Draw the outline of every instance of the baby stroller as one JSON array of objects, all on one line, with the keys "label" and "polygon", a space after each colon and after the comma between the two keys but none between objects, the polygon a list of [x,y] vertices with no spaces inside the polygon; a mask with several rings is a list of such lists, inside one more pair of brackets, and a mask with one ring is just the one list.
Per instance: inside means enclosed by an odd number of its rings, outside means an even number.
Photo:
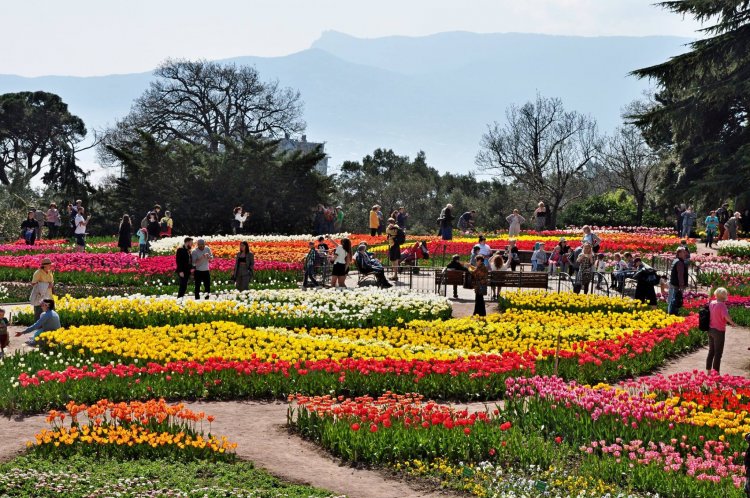
[{"label": "baby stroller", "polygon": [[400,263],[401,266],[406,266],[417,267],[419,259],[429,260],[429,249],[428,249],[425,241],[420,242],[415,242],[414,245],[401,252]]}]

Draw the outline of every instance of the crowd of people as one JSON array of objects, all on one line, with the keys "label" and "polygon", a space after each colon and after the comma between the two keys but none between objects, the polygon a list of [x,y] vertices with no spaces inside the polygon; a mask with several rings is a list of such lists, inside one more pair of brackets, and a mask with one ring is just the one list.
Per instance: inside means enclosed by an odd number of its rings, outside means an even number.
[{"label": "crowd of people", "polygon": [[[738,240],[740,231],[750,231],[750,210],[745,210],[745,215],[737,211],[730,210],[728,202],[724,202],[719,208],[710,210],[702,221],[705,232],[705,246],[711,248],[715,242],[723,240]],[[675,226],[678,236],[685,238],[691,237],[696,226],[698,216],[693,207],[684,205],[674,205]]]},{"label": "crowd of people", "polygon": [[[453,211],[454,207],[449,202],[441,211],[437,219],[438,229],[438,235],[444,240],[452,240],[453,234],[453,224],[455,217]],[[476,232],[476,224],[477,210],[468,210],[459,216],[455,227],[464,235]],[[514,237],[520,234],[522,227],[527,221],[525,217],[521,215],[518,209],[514,209],[505,219],[508,225],[509,236]],[[548,212],[544,202],[539,202],[532,215],[533,227],[535,231],[540,232],[546,229],[548,216]],[[373,218],[371,213],[370,222],[371,232],[373,227]]]}]

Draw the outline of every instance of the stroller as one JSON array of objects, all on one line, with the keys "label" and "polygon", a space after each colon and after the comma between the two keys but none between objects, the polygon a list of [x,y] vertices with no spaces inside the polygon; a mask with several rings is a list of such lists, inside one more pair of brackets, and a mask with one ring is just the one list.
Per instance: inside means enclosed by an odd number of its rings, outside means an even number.
[{"label": "stroller", "polygon": [[429,259],[429,249],[428,249],[425,241],[420,242],[415,242],[414,245],[401,252],[401,256],[399,262],[401,266],[410,266],[414,267],[418,265],[418,260],[422,259],[426,260]]}]

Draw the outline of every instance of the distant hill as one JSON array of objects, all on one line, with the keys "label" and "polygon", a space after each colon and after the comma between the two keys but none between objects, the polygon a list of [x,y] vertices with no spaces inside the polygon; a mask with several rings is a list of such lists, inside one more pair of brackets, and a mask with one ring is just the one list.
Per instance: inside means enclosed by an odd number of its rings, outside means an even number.
[{"label": "distant hill", "polygon": [[[481,34],[453,32],[421,37],[389,37],[365,40],[329,30],[307,50],[280,58],[240,57],[228,61],[256,66],[263,78],[278,78],[283,85],[300,89],[304,101],[308,140],[326,142],[332,165],[359,158],[379,147],[388,147],[408,156],[424,149],[430,164],[443,171],[466,172],[473,169],[478,143],[488,123],[503,120],[507,105],[531,100],[539,90],[543,95],[561,97],[567,108],[594,115],[602,131],[610,131],[620,123],[620,109],[648,88],[648,83],[626,76],[631,70],[660,62],[684,51],[689,39],[670,37],[576,37],[529,34]],[[145,90],[152,76],[148,73],[90,77],[50,76],[31,78],[0,74],[0,93],[28,90],[44,90],[58,93],[91,129],[105,127],[128,112],[133,100]],[[85,156],[86,162],[93,161],[93,156]]]}]

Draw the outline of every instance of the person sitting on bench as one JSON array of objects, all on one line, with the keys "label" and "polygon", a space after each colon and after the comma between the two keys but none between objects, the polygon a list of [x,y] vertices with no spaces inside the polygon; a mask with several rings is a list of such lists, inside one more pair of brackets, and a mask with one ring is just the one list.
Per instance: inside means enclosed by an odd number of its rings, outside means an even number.
[{"label": "person sitting on bench", "polygon": [[355,256],[355,260],[358,270],[364,275],[374,275],[378,283],[378,286],[382,288],[389,288],[393,286],[387,280],[384,274],[384,268],[381,262],[368,253],[366,244],[361,243],[358,247]]},{"label": "person sitting on bench", "polygon": [[[447,270],[453,270],[465,272],[469,271],[465,265],[460,262],[460,257],[458,254],[454,254],[450,263],[446,267]],[[457,289],[457,285],[453,285],[453,297],[458,299]]]}]

